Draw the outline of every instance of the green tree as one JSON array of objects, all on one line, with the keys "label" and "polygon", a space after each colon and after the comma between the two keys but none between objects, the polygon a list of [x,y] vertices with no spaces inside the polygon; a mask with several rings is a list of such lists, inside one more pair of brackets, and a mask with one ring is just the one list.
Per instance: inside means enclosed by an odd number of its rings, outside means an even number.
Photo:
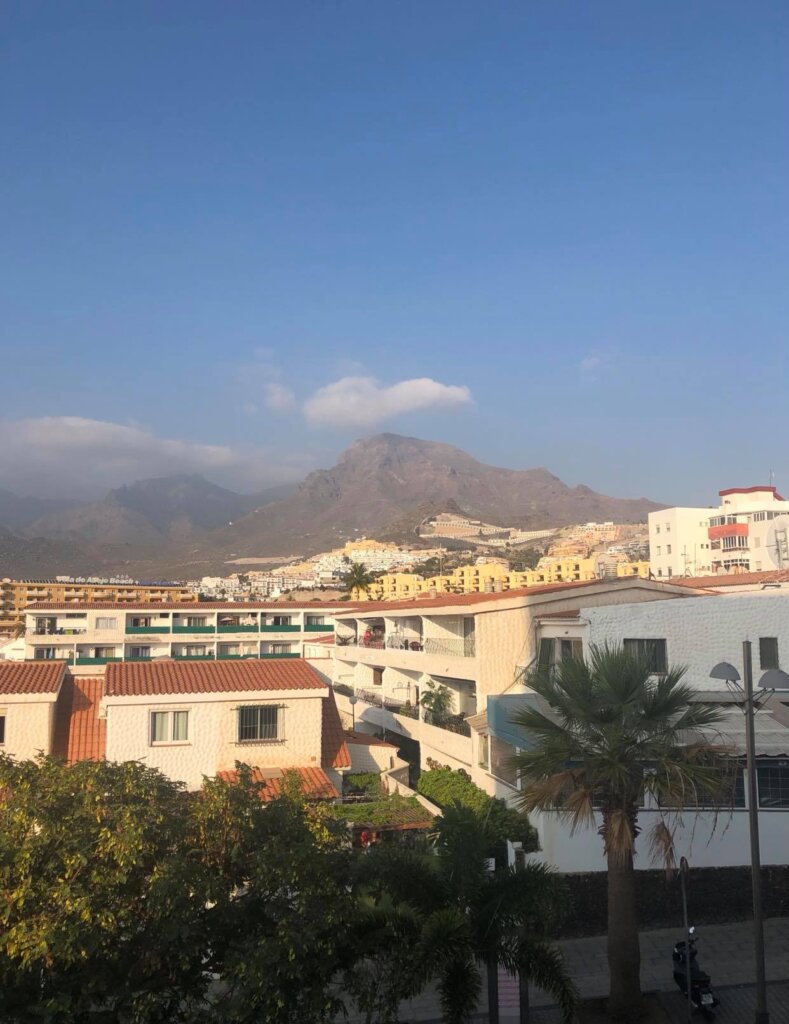
[{"label": "green tree", "polygon": [[405,987],[419,990],[430,978],[437,981],[445,1023],[462,1024],[470,1020],[478,1003],[482,985],[480,962],[487,967],[490,1022],[497,1022],[497,971],[500,964],[552,994],[561,1007],[563,1022],[572,1021],[576,997],[559,952],[547,938],[557,921],[561,903],[561,884],[557,876],[539,864],[516,869],[498,865],[493,873],[488,870],[488,851],[493,841],[484,818],[471,809],[457,806],[447,809],[437,824],[436,846],[432,854],[399,847],[384,848],[364,858],[365,878],[379,915],[375,922],[381,931],[391,928],[391,939],[408,934],[410,955],[405,973]]},{"label": "green tree", "polygon": [[351,562],[341,578],[342,584],[345,589],[352,593],[354,591],[367,593],[375,578],[373,574],[368,571],[364,563],[358,562]]},{"label": "green tree", "polygon": [[665,811],[651,832],[650,845],[654,855],[672,863],[673,832],[682,809],[723,804],[733,793],[733,762],[722,745],[704,738],[721,717],[719,708],[696,701],[691,688],[682,683],[683,668],[672,667],[658,675],[648,661],[617,647],[592,647],[589,663],[581,659],[568,659],[551,669],[539,670],[529,677],[528,684],[544,702],[543,709],[526,705],[511,717],[526,732],[533,746],[514,757],[523,790],[522,804],[525,810],[555,811],[568,819],[574,831],[599,824],[608,868],[608,955],[611,984],[608,1010],[612,1019],[636,1020],[641,1012],[640,961],[635,892],[634,858],[638,833],[638,811],[647,794]]},{"label": "green tree", "polygon": [[40,1020],[53,1024],[82,1024],[89,1021],[126,1024],[258,1024],[299,1024],[331,1018],[339,1005],[331,987],[338,972],[347,967],[353,904],[347,831],[320,808],[309,809],[286,780],[285,795],[265,805],[260,798],[260,785],[242,765],[237,782],[208,781],[200,794],[189,794],[157,772],[135,763],[81,762],[70,767],[50,758],[18,763],[0,756],[0,984],[3,1020],[11,1024]]},{"label": "green tree", "polygon": [[95,1019],[129,1022],[184,1019],[184,992],[199,998],[206,985],[200,951],[204,937],[204,904],[199,865],[181,858],[190,807],[181,787],[137,763],[113,764],[84,761],[69,767],[51,758],[16,763],[4,755],[0,760],[0,980],[5,1020],[65,1022]]}]

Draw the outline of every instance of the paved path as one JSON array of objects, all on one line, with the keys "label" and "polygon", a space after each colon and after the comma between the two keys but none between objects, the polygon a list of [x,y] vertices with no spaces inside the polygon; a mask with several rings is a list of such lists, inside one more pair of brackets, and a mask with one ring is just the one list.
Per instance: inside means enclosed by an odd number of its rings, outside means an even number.
[{"label": "paved path", "polygon": [[[753,1019],[754,998],[753,931],[751,922],[698,927],[698,961],[712,979],[713,987],[722,999],[717,1019],[723,1024],[746,1024]],[[675,941],[683,936],[681,928],[653,930],[641,933],[642,990],[666,993],[663,1002],[678,1024],[685,1024],[684,1003],[674,984],[672,973],[671,951]],[[768,998],[771,1024],[789,1024],[789,918],[773,918],[765,921],[766,972],[769,985]],[[591,938],[568,940],[561,943],[570,971],[583,997],[605,996],[608,991],[608,971],[605,935]],[[410,1024],[438,1024],[441,1019],[440,1006],[434,990],[428,989],[418,997],[403,1004],[401,1010],[401,1020]],[[550,998],[538,990],[531,992],[532,1024],[559,1024],[556,1010],[546,1005]],[[502,1024],[518,1019],[514,985],[502,979],[500,1005]],[[355,1024],[356,1018],[351,1014],[348,1024]],[[481,1013],[478,1019],[483,1023],[487,1014]]]}]

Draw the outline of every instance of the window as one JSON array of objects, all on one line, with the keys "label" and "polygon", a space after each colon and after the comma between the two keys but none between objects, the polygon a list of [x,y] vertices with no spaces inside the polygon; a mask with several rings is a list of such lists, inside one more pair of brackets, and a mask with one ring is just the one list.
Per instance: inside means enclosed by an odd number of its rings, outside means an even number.
[{"label": "window", "polygon": [[187,620],[186,623],[188,627],[202,627],[207,625],[207,618],[203,616],[187,616]]},{"label": "window", "polygon": [[486,733],[479,736],[478,759],[478,765],[486,770],[489,768],[489,737]]},{"label": "window", "polygon": [[94,650],[94,658],[98,659],[113,658],[117,655],[114,647],[96,647]]},{"label": "window", "polygon": [[35,647],[34,652],[34,656],[35,660],[54,660],[57,656],[57,648],[53,647]]},{"label": "window", "polygon": [[272,625],[277,626],[286,626],[291,624],[291,616],[287,615],[274,615],[272,618]]},{"label": "window", "polygon": [[656,555],[661,555],[661,548],[660,546],[656,546]]},{"label": "window", "polygon": [[185,654],[189,656],[204,656],[208,653],[206,645],[185,645]]},{"label": "window", "polygon": [[129,658],[142,659],[149,658],[151,655],[151,646],[131,646],[129,649]]},{"label": "window", "polygon": [[173,743],[188,743],[188,730],[189,712],[185,709],[175,711],[152,711],[150,717],[150,745]]},{"label": "window", "polygon": [[311,614],[306,615],[306,625],[310,626],[325,625],[325,618],[323,615]]},{"label": "window", "polygon": [[656,534],[660,534],[660,525],[656,525],[655,528],[655,532]]},{"label": "window", "polygon": [[559,649],[558,654],[561,661],[573,659],[581,659],[583,654],[582,647],[582,641],[579,639],[560,638],[558,644]]},{"label": "window", "polygon": [[671,531],[671,527],[670,523],[666,523],[665,525],[665,529],[667,533]]},{"label": "window", "polygon": [[672,553],[672,547],[671,545],[667,545],[666,548],[666,554],[669,555]]},{"label": "window", "polygon": [[759,641],[760,665],[762,670],[779,668],[778,638],[774,637],[761,637]]},{"label": "window", "polygon": [[667,671],[666,639],[624,639],[623,644],[625,651],[638,658],[644,658],[647,662],[652,673],[662,673]]},{"label": "window", "polygon": [[117,628],[117,619],[113,617],[105,617],[100,616],[96,618],[95,628],[98,630],[113,630]]},{"label": "window", "polygon": [[0,709],[0,746],[5,745],[6,719],[6,709]]},{"label": "window", "polygon": [[757,763],[757,779],[759,802],[760,808],[789,808],[789,760],[781,760],[770,762],[764,761]]},{"label": "window", "polygon": [[270,653],[279,654],[287,654],[292,652],[291,644],[287,643],[274,643],[270,645]]},{"label": "window", "polygon": [[143,617],[133,616],[131,622],[132,628],[146,628],[151,626],[152,622],[152,618],[148,616]]},{"label": "window", "polygon": [[280,708],[276,706],[248,706],[238,708],[238,743],[275,741],[279,739]]}]

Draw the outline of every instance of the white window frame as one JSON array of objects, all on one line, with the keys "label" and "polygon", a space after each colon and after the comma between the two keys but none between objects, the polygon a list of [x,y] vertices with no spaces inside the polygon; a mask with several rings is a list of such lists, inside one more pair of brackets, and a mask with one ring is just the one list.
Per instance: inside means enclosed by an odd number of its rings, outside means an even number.
[{"label": "white window frame", "polygon": [[103,616],[97,616],[95,622],[95,629],[98,631],[108,631],[117,630],[118,626],[117,625],[118,622],[117,617]]},{"label": "white window frame", "polygon": [[[148,741],[150,747],[177,746],[191,745],[190,708],[175,707],[177,708],[150,708],[148,719]],[[154,739],[154,717],[159,715],[166,716],[166,738],[161,740]],[[186,715],[186,739],[174,739],[176,715]]]}]

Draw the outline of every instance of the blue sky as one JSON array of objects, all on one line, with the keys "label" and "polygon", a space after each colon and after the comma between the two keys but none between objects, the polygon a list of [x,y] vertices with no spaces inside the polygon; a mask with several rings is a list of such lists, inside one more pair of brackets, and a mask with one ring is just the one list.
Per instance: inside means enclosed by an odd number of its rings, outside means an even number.
[{"label": "blue sky", "polygon": [[789,4],[782,2],[443,2],[259,2],[49,3],[21,0],[3,5],[0,64],[3,142],[0,158],[0,330],[5,384],[0,412],[0,485],[34,493],[96,493],[125,479],[186,469],[247,491],[328,464],[355,437],[386,430],[450,442],[489,462],[520,468],[543,464],[565,480],[623,496],[645,495],[672,503],[711,503],[718,488],[763,482],[772,467],[778,484],[789,490],[789,459],[785,437],[789,208]]}]

